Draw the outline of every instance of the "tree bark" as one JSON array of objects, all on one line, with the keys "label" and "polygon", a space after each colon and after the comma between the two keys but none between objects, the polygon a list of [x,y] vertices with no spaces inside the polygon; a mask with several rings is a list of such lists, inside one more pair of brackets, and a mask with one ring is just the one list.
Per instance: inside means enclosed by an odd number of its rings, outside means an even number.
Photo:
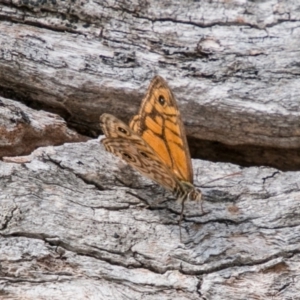
[{"label": "tree bark", "polygon": [[[85,143],[67,144],[57,147],[40,148],[17,163],[1,162],[0,252],[1,264],[0,282],[1,294],[5,299],[14,296],[14,299],[81,299],[86,298],[111,299],[296,299],[299,295],[299,209],[300,205],[299,172],[282,172],[269,168],[241,168],[235,165],[194,160],[194,167],[196,178],[195,183],[204,193],[203,212],[199,203],[186,202],[181,230],[183,237],[181,243],[178,224],[181,207],[170,194],[129,168],[124,163],[105,151],[97,139]],[[212,180],[237,172],[241,173],[208,183]]]},{"label": "tree bark", "polygon": [[12,124],[35,137],[32,148],[25,150],[24,142],[7,144],[11,149],[21,147],[29,156],[3,158],[0,165],[0,298],[7,299],[208,299],[299,299],[300,283],[299,277],[300,259],[299,217],[300,197],[299,148],[300,143],[298,70],[299,32],[299,5],[297,1],[186,1],[184,5],[177,1],[79,1],[15,1],[0,1],[0,95],[29,105],[58,113],[67,120],[69,125],[95,137],[99,132],[99,117],[103,112],[112,113],[127,122],[137,111],[146,89],[153,75],[159,74],[167,80],[178,101],[194,156],[238,163],[242,165],[272,165],[288,172],[266,167],[242,167],[227,163],[194,160],[195,185],[204,193],[203,212],[199,203],[186,203],[181,227],[182,241],[178,224],[181,208],[174,197],[152,182],[144,178],[110,153],[105,152],[98,140],[40,148],[31,153],[36,146],[54,144],[58,126],[65,135],[58,143],[74,140],[74,134],[65,127],[62,120],[49,113],[35,111],[1,97],[0,111],[2,128],[7,134]]}]

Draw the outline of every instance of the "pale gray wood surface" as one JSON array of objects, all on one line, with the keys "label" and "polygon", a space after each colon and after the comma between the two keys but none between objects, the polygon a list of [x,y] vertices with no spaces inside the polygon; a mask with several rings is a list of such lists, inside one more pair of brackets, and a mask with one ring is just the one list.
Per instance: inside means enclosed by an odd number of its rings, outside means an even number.
[{"label": "pale gray wood surface", "polygon": [[178,98],[189,136],[201,140],[217,141],[229,145],[251,145],[281,149],[295,149],[300,147],[299,124],[300,101],[298,64],[300,43],[299,19],[300,15],[299,0],[281,1],[274,0],[260,1],[187,1],[183,4],[179,1],[108,1],[102,2],[83,0],[79,2],[67,1],[17,1],[0,1],[0,15],[9,21],[0,23],[0,42],[2,46],[0,65],[0,79],[3,92],[18,99],[41,103],[67,116],[73,126],[99,131],[98,118],[102,112],[111,112],[127,121],[137,110],[146,88],[154,74],[159,74],[167,79]]},{"label": "pale gray wood surface", "polygon": [[[126,166],[126,164],[105,151],[97,139],[85,143],[67,144],[57,147],[38,148],[32,155],[20,160],[23,164],[0,162],[0,258],[1,262],[0,283],[1,296],[5,299],[83,299],[280,299],[298,299],[299,293],[300,205],[299,172],[283,172],[263,167],[241,168],[234,165],[194,160],[195,183],[204,193],[203,214],[199,204],[188,203],[185,208],[182,227],[183,243],[180,242],[178,222],[181,206],[174,201],[173,197]],[[209,182],[214,179],[237,172],[241,174]]]}]

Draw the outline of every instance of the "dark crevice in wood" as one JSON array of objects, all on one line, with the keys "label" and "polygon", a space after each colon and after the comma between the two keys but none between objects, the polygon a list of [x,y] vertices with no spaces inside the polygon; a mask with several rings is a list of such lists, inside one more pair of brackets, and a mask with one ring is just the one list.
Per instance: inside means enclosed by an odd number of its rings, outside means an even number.
[{"label": "dark crevice in wood", "polygon": [[[227,162],[246,167],[253,166],[268,166],[276,168],[283,171],[295,171],[300,170],[300,148],[292,149],[288,149],[265,147],[254,145],[227,145],[217,141],[212,141],[197,139],[192,137],[188,137],[189,145],[192,157],[195,158],[216,162]],[[68,110],[61,106],[54,107],[34,100],[29,97],[26,92],[21,92],[20,89],[15,89],[4,87],[0,87],[0,96],[19,101],[34,109],[38,110],[42,109],[49,112],[58,114],[65,119],[69,127],[74,130],[83,135],[94,138],[102,134],[99,127],[94,125],[98,120],[93,121],[91,117],[87,118],[92,122],[90,127],[82,122],[74,115],[67,111]]]},{"label": "dark crevice in wood", "polygon": [[[25,5],[19,6],[10,3],[9,7],[11,6],[20,11],[20,15],[11,17],[9,16],[3,16],[5,15],[0,16],[0,21],[5,21],[16,24],[25,24],[36,28],[47,29],[56,32],[66,32],[80,34],[84,34],[78,30],[76,25],[76,28],[72,28],[73,24],[77,24],[79,18],[75,15],[70,14],[66,13],[54,12],[50,10],[43,8],[39,9],[36,13],[35,10],[30,7]],[[62,21],[61,27],[57,26],[53,26],[42,24],[39,20],[39,15],[42,15],[44,13],[50,14],[54,15],[54,18]],[[30,15],[36,16],[36,21],[30,21],[22,19],[22,15],[25,11]],[[83,19],[82,23],[82,27],[86,28],[90,25],[85,21]],[[70,23],[66,23],[67,20]]]},{"label": "dark crevice in wood", "polygon": [[295,171],[300,170],[300,148],[292,149],[287,149],[267,147],[263,147],[255,145],[226,145],[220,142],[203,140],[192,138],[188,138],[192,158],[198,158],[215,162],[227,162],[236,164],[247,167],[252,166],[268,166],[276,168],[283,171]]},{"label": "dark crevice in wood", "polygon": [[[233,26],[243,26],[264,30],[264,29],[256,25],[244,22],[243,23],[236,21],[238,22],[220,22],[222,21],[208,23],[210,22],[204,23],[194,22],[190,21],[180,20],[173,18],[168,17],[162,18],[150,18],[145,15],[139,14],[139,13],[138,9],[141,9],[141,6],[137,9],[133,10],[131,10],[127,8],[119,6],[120,7],[107,6],[105,7],[115,11],[122,11],[122,13],[126,12],[128,14],[136,18],[140,19],[144,19],[153,22],[151,23],[158,22],[171,22],[175,24],[179,23],[180,24],[190,25],[193,26],[201,28],[210,28],[214,26],[224,26],[228,27]],[[272,24],[273,27],[277,24]],[[290,20],[285,20],[288,21]]]}]

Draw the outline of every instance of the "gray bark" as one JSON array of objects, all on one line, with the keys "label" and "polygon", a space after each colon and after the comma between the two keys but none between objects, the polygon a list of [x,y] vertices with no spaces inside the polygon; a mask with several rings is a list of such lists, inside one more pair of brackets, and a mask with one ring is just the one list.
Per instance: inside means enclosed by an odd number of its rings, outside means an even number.
[{"label": "gray bark", "polygon": [[[59,143],[83,138],[68,130],[62,120],[49,113],[34,111],[2,98],[1,130],[6,133],[19,128],[35,137],[32,147],[26,150],[27,138],[18,143],[5,143],[13,149],[22,148],[16,155],[27,152],[28,156],[4,157],[0,165],[0,299],[214,299],[299,299],[300,239],[299,229],[300,171],[286,172],[266,167],[241,167],[231,164],[194,160],[195,185],[204,193],[203,213],[198,203],[186,203],[182,225],[183,241],[180,241],[178,223],[181,207],[172,196],[104,150],[98,140],[32,150],[36,146],[55,144],[55,133],[60,129],[64,136]],[[157,73],[167,80],[178,101],[194,156],[250,164],[272,165],[282,169],[300,169],[299,147],[300,143],[298,70],[299,50],[299,5],[297,1],[186,1],[184,5],[177,1],[79,1],[0,1],[0,95],[58,113],[73,126],[94,136],[99,132],[98,118],[103,112],[112,113],[127,122],[136,112],[151,78]]]},{"label": "gray bark", "polygon": [[[299,230],[299,209],[300,205],[299,172],[284,172],[262,167],[241,168],[234,165],[194,160],[195,183],[204,193],[203,214],[199,203],[186,203],[182,227],[183,241],[180,243],[178,222],[181,208],[171,195],[129,168],[124,163],[105,151],[97,139],[85,143],[69,144],[57,147],[40,148],[22,160],[22,164],[1,162],[0,199],[0,256],[1,260],[0,287],[2,297],[9,299],[172,299],[299,299],[299,249],[300,245]],[[242,173],[209,183],[211,180],[237,172]]]},{"label": "gray bark", "polygon": [[26,101],[57,112],[68,119],[69,124],[95,136],[99,132],[98,117],[104,112],[112,113],[126,121],[136,112],[145,89],[154,74],[159,74],[166,78],[178,99],[194,156],[235,162],[246,165],[257,164],[271,165],[283,169],[299,169],[300,164],[299,153],[300,146],[298,68],[300,40],[299,23],[299,5],[298,1],[213,1],[186,1],[184,5],[177,1],[110,1],[100,2],[85,0],[79,2],[67,1],[28,1],[17,0],[0,2],[0,16],[9,21],[0,23],[0,41],[2,48],[0,59],[0,79],[3,96]]}]

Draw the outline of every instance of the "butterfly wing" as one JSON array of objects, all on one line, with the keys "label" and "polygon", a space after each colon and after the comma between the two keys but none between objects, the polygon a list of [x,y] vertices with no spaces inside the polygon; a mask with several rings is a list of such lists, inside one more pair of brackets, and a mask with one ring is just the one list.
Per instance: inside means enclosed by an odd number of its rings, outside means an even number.
[{"label": "butterfly wing", "polygon": [[130,123],[129,127],[139,135],[153,148],[154,152],[158,154],[162,161],[172,170],[179,180],[193,183],[193,173],[189,149],[184,128],[175,98],[167,84],[163,78],[159,76],[155,76],[150,83],[147,93],[143,101],[138,115],[134,116]]},{"label": "butterfly wing", "polygon": [[111,152],[126,161],[130,165],[132,166],[145,176],[151,179],[161,185],[175,194],[183,193],[182,187],[177,178],[144,140],[124,123],[112,115],[108,114],[103,114],[100,118],[100,124],[106,137],[101,141],[107,151]]}]

